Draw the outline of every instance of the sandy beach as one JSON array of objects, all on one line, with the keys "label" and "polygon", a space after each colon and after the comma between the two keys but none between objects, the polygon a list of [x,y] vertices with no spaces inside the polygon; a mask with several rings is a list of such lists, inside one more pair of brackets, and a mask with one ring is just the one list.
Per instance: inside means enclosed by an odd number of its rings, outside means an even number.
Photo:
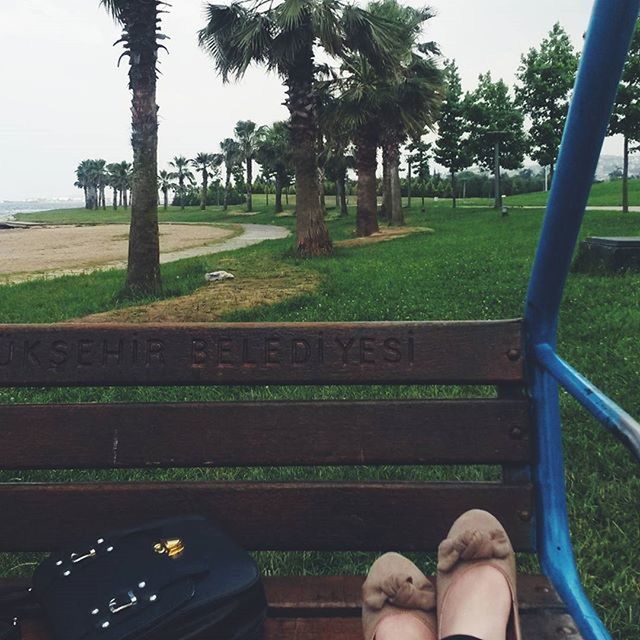
[{"label": "sandy beach", "polygon": [[[128,248],[128,225],[68,226],[0,230],[0,280],[13,280],[15,276],[26,274],[59,272],[98,267],[115,266],[126,260]],[[160,243],[162,255],[196,247],[201,247],[219,242],[234,235],[237,230],[206,224],[161,224],[160,229]]]}]

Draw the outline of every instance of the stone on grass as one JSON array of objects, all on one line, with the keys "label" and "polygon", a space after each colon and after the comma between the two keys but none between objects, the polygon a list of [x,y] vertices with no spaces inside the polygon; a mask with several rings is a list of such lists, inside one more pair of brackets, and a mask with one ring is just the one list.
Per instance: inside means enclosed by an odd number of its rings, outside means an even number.
[{"label": "stone on grass", "polygon": [[211,272],[205,274],[205,280],[212,282],[217,282],[236,278],[235,276],[227,271],[220,270]]}]

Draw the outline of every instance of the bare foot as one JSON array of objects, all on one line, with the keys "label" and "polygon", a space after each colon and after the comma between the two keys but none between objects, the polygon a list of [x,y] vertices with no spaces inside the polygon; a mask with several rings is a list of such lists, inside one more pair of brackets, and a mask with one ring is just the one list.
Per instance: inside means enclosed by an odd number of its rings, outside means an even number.
[{"label": "bare foot", "polygon": [[387,616],[381,620],[376,630],[374,640],[436,640],[436,634],[413,615],[405,613],[398,613],[400,614]]},{"label": "bare foot", "polygon": [[504,575],[494,567],[487,565],[479,565],[466,571],[455,580],[446,595],[446,600],[440,614],[439,627],[439,638],[446,638],[452,635],[469,635],[488,640],[505,640],[507,625],[511,611],[511,593]]}]

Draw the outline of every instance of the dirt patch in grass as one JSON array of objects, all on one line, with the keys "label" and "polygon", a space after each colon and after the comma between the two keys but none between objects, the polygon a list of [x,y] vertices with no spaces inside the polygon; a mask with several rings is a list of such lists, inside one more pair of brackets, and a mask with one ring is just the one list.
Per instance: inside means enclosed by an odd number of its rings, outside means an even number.
[{"label": "dirt patch in grass", "polygon": [[382,227],[379,232],[366,237],[361,237],[338,241],[334,243],[336,246],[345,247],[353,247],[366,245],[396,239],[410,234],[419,233],[432,234],[436,232],[432,229],[427,227]]},{"label": "dirt patch in grass", "polygon": [[205,322],[217,321],[226,314],[234,311],[248,309],[256,306],[274,304],[313,291],[321,281],[319,275],[301,268],[279,262],[264,255],[265,258],[248,264],[232,258],[217,261],[216,268],[228,271],[235,275],[235,279],[206,285],[189,295],[168,299],[145,305],[131,307],[95,314],[74,320],[71,322],[113,322],[136,323]]},{"label": "dirt patch in grass", "polygon": [[[69,274],[97,268],[115,268],[127,263],[129,225],[113,224],[92,226],[66,226],[3,230],[0,245],[0,282],[16,282],[27,279],[30,275],[42,277]],[[233,237],[242,231],[239,227],[204,224],[195,225],[173,224],[160,224],[160,245],[162,256],[194,248],[213,245]]]}]

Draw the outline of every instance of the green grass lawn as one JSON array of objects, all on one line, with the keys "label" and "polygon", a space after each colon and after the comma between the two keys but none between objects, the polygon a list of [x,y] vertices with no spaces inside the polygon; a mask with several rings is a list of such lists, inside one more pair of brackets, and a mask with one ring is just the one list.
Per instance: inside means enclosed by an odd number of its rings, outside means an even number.
[{"label": "green grass lawn", "polygon": [[[519,317],[541,222],[541,210],[515,211],[506,219],[485,208],[452,210],[440,204],[429,206],[425,215],[417,207],[408,213],[407,224],[433,227],[435,235],[417,235],[365,247],[337,248],[334,258],[300,261],[291,254],[292,239],[267,242],[235,253],[247,269],[258,269],[268,255],[299,269],[316,271],[323,279],[316,292],[278,304],[230,314],[228,321],[309,321],[479,319]],[[623,448],[565,394],[562,401],[571,530],[585,587],[616,638],[627,640],[640,637],[640,508],[640,468]],[[560,354],[635,416],[640,415],[640,349],[640,273],[611,277],[572,274],[566,291],[560,323]],[[470,390],[416,387],[349,388],[345,387],[116,389],[0,389],[0,402],[117,401],[308,398],[418,397],[462,394]],[[131,303],[118,296],[124,273],[114,271],[0,287],[0,322],[35,322],[58,321]],[[499,470],[476,468],[385,468],[373,470],[367,468],[214,470],[140,472],[13,472],[2,475],[5,479],[38,480],[48,479],[159,478],[383,478],[414,479],[495,478]],[[371,554],[263,554],[259,558],[266,572],[364,572]],[[220,254],[163,265],[165,296],[181,295],[201,286],[203,273],[216,267]],[[640,213],[588,212],[581,235],[633,235],[640,229]],[[352,211],[349,219],[329,221],[333,238],[351,237],[354,220]],[[292,218],[275,218],[266,209],[250,221],[292,225]],[[15,566],[19,558],[5,558],[1,569],[14,574],[29,568]],[[200,211],[171,211],[167,217],[199,218]],[[214,211],[204,213],[219,221],[238,221]],[[475,394],[491,393],[489,388],[472,389]],[[61,211],[61,218],[81,214]],[[531,562],[522,561],[525,568],[535,569]]]},{"label": "green grass lawn", "polygon": [[[589,206],[611,206],[620,207],[622,203],[622,181],[613,181],[594,184],[591,191],[588,203]],[[548,192],[536,192],[509,196],[504,198],[504,203],[508,206],[546,206]],[[629,183],[629,202],[631,206],[640,206],[640,179],[631,179]],[[493,199],[475,198],[468,198],[459,202],[472,206],[481,204],[492,205]]]}]

